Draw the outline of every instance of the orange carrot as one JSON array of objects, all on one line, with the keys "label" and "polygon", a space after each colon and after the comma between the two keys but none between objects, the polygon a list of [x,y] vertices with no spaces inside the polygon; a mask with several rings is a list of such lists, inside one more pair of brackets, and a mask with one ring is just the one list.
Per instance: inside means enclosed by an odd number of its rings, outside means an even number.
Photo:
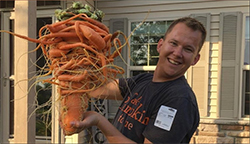
[{"label": "orange carrot", "polygon": [[82,25],[78,26],[80,27],[80,29],[85,37],[89,40],[90,43],[94,45],[94,47],[98,50],[103,50],[101,49],[105,48],[106,44],[102,37],[92,29],[86,26]]},{"label": "orange carrot", "polygon": [[90,18],[85,15],[82,15],[86,17],[82,17],[80,14],[80,18],[81,18],[95,25],[104,30],[108,33],[109,33],[109,28],[108,30],[107,26],[100,22],[96,20]]},{"label": "orange carrot", "polygon": [[82,74],[74,75],[69,75],[65,74],[58,76],[58,80],[61,81],[70,81],[79,82],[84,80],[85,78],[86,80],[87,71],[85,70]]},{"label": "orange carrot", "polygon": [[59,49],[64,50],[68,50],[69,49],[78,47],[82,47],[96,54],[98,54],[98,52],[96,50],[89,46],[83,43],[72,43],[74,44],[70,44],[64,45],[60,47],[59,48]]},{"label": "orange carrot", "polygon": [[57,33],[51,33],[42,37],[43,38],[47,38],[47,39],[51,38],[62,37],[60,38],[71,37],[77,37],[77,34],[74,32],[59,32]]},{"label": "orange carrot", "polygon": [[79,24],[84,25],[89,27],[101,35],[105,35],[103,36],[110,34],[108,32],[101,28],[87,21],[83,21],[71,20],[73,21],[69,21],[68,24],[71,25],[77,25],[74,23],[78,22]]},{"label": "orange carrot", "polygon": [[103,38],[106,43],[110,42],[111,40],[112,34],[109,34],[107,35]]},{"label": "orange carrot", "polygon": [[75,62],[72,58],[71,60],[59,68],[58,71],[55,72],[54,75],[57,76],[61,74],[75,63]]},{"label": "orange carrot", "polygon": [[[113,64],[114,58],[120,54],[122,48],[120,40],[116,37],[122,32],[118,31],[111,35],[107,26],[100,22],[90,18],[85,14],[78,14],[66,20],[43,26],[39,31],[39,39],[34,39],[15,33],[4,31],[0,31],[1,32],[6,32],[13,35],[39,44],[47,61],[48,74],[53,73],[53,77],[44,81],[58,86],[57,90],[60,95],[60,117],[59,121],[65,135],[71,135],[78,132],[76,129],[70,126],[70,121],[78,121],[82,120],[84,112],[88,109],[89,98],[86,92],[90,92],[106,83],[110,79],[115,79],[116,75],[125,73],[123,69]],[[112,45],[116,49],[113,53],[111,50]]]},{"label": "orange carrot", "polygon": [[64,81],[60,81],[59,83],[61,87],[69,89],[83,89],[86,84],[79,82]]},{"label": "orange carrot", "polygon": [[[120,40],[117,38],[114,39],[114,44],[116,49],[113,53],[109,58],[114,58],[118,56],[121,52],[122,49]],[[117,45],[118,43],[118,47]]]},{"label": "orange carrot", "polygon": [[51,25],[46,25],[46,26],[49,30],[50,32],[55,33],[63,29],[67,28],[67,25],[65,24],[61,24],[63,25],[60,25],[56,27],[55,27]]},{"label": "orange carrot", "polygon": [[53,48],[51,48],[51,50],[50,48],[48,52],[49,58],[62,57],[63,56],[69,52],[69,50],[64,50]]},{"label": "orange carrot", "polygon": [[66,96],[61,99],[60,118],[60,124],[62,128],[64,131],[65,135],[73,135],[71,134],[77,133],[77,129],[71,127],[70,122],[74,121],[78,121],[83,119],[83,113],[85,112],[88,107],[88,103],[89,99],[86,95],[86,93],[75,93]]},{"label": "orange carrot", "polygon": [[107,77],[107,70],[105,56],[100,54],[97,56],[100,58],[102,67],[102,70],[104,77]]},{"label": "orange carrot", "polygon": [[16,36],[20,38],[25,39],[32,42],[37,43],[41,43],[41,40],[37,39],[35,39],[25,36],[18,34],[8,31],[4,30],[0,30],[0,32],[3,32],[8,33],[12,35]]}]

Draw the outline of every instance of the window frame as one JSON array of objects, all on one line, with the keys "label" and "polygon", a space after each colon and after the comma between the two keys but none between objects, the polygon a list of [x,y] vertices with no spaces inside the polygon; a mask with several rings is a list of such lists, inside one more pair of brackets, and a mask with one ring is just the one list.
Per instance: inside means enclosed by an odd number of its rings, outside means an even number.
[{"label": "window frame", "polygon": [[250,64],[248,65],[244,65],[245,44],[245,40],[246,24],[246,18],[249,17],[250,17],[250,14],[248,13],[243,13],[242,28],[242,37],[241,54],[241,59],[240,64],[241,62],[240,67],[241,67],[240,72],[241,70],[240,75],[240,93],[239,97],[240,95],[239,102],[239,118],[243,119],[244,120],[248,120],[250,117],[250,115],[245,115],[245,90],[246,92],[245,88],[245,84],[246,84],[244,80],[246,78],[246,74],[244,72],[245,70],[250,71]]},{"label": "window frame", "polygon": [[[128,56],[127,63],[128,64],[127,71],[127,77],[131,77],[132,76],[131,73],[133,71],[138,71],[153,72],[155,70],[156,66],[157,65],[141,66],[131,66],[130,59]],[[151,22],[166,21],[166,22],[175,20],[176,19],[180,17],[171,17],[169,18],[153,19],[145,19],[147,20],[140,19],[130,20],[128,26],[128,33],[129,33],[131,37],[132,35],[131,36],[132,29],[131,31],[131,26],[133,22],[144,22],[142,21]],[[130,48],[129,50],[128,48],[127,52],[130,56]],[[131,39],[129,39],[129,44],[131,47]]]}]

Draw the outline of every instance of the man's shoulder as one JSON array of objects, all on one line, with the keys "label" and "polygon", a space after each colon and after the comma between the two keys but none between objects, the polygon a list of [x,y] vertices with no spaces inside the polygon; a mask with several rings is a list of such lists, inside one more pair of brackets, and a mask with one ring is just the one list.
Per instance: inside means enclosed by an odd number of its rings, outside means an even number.
[{"label": "man's shoulder", "polygon": [[182,100],[185,101],[187,100],[188,101],[195,105],[197,108],[197,103],[196,96],[194,92],[188,83],[185,77],[184,76],[177,79],[172,83],[171,84],[168,90],[169,91],[165,93],[168,95],[168,98],[173,99],[178,99],[178,101]]},{"label": "man's shoulder", "polygon": [[142,73],[132,77],[130,78],[145,78],[152,79],[153,75],[152,73],[148,73],[144,72],[146,73]]},{"label": "man's shoulder", "polygon": [[137,83],[147,81],[152,81],[153,75],[152,73],[142,73],[140,74],[139,74],[130,78],[131,80]]}]

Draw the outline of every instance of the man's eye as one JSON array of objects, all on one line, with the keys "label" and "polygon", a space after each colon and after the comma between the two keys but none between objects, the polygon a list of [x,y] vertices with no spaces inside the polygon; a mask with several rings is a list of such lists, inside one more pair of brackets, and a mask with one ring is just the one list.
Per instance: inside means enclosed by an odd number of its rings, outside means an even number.
[{"label": "man's eye", "polygon": [[177,43],[175,42],[170,42],[172,46],[177,46]]},{"label": "man's eye", "polygon": [[189,48],[185,48],[186,51],[189,52],[193,52],[193,49]]}]

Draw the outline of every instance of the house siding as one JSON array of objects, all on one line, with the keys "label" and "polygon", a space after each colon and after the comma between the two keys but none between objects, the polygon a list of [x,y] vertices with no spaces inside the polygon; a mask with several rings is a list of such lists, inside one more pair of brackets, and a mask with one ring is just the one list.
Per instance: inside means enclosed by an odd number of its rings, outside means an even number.
[{"label": "house siding", "polygon": [[215,118],[218,116],[217,111],[218,95],[217,91],[218,77],[218,56],[219,58],[218,49],[218,42],[211,42],[212,44],[210,51],[211,52],[209,58],[210,59],[209,64],[209,81],[208,86],[209,84],[209,89],[208,94],[209,92],[208,98],[210,102],[208,106],[209,108],[209,113],[208,117]]}]

